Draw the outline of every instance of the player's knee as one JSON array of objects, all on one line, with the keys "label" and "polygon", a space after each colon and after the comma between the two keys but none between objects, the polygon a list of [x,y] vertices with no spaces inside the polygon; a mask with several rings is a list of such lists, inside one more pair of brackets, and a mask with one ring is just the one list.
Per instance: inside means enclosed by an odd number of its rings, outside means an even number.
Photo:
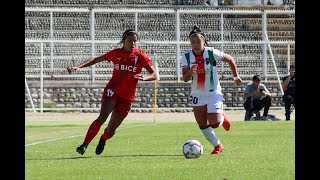
[{"label": "player's knee", "polygon": [[203,126],[204,125],[198,127],[202,130],[203,129],[205,129],[209,127],[209,125],[205,125]]},{"label": "player's knee", "polygon": [[111,138],[111,136],[112,138],[115,133],[117,131],[114,129],[107,128],[104,130],[104,134],[105,134],[107,139]]},{"label": "player's knee", "polygon": [[109,114],[104,112],[100,112],[99,117],[97,119],[98,121],[104,123],[107,119]]},{"label": "player's knee", "polygon": [[209,125],[213,128],[218,128],[220,123],[220,122],[217,123]]}]

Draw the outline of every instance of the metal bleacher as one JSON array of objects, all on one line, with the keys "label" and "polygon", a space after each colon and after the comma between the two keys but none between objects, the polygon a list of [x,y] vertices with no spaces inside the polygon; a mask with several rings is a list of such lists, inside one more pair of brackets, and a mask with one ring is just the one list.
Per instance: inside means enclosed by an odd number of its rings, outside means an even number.
[{"label": "metal bleacher", "polygon": [[[135,1],[125,0],[121,1],[75,0],[57,0],[53,1],[35,0],[25,0],[26,8],[61,9],[52,13],[52,28],[50,22],[50,11],[25,11],[25,39],[30,41],[25,42],[25,73],[29,82],[37,84],[40,78],[41,52],[40,43],[31,41],[39,41],[44,40],[43,47],[43,77],[47,84],[53,83],[62,86],[80,83],[90,83],[92,79],[92,68],[83,69],[72,76],[68,76],[66,67],[81,63],[92,56],[91,46],[90,9],[99,8],[111,8],[116,5],[125,10],[128,5],[138,9],[143,9],[148,5],[147,9],[152,11],[153,6],[166,9],[174,9],[193,10],[197,8],[205,12],[196,14],[180,13],[180,42],[188,42],[188,35],[191,29],[195,25],[199,26],[205,33],[212,46],[219,49],[223,48],[223,51],[235,57],[239,73],[245,81],[250,81],[252,75],[265,73],[265,68],[267,73],[273,75],[268,77],[270,85],[276,95],[274,105],[281,106],[280,91],[276,81],[276,73],[271,62],[271,57],[267,56],[267,66],[264,67],[262,53],[263,45],[253,43],[239,44],[219,44],[213,43],[222,41],[239,42],[258,42],[263,40],[262,27],[262,14],[223,14],[223,36],[221,32],[221,14],[204,13],[208,10],[229,10],[234,11],[249,10],[289,10],[288,6],[241,6],[209,7],[198,1],[191,1],[183,6],[178,6],[176,0],[156,1],[149,1],[141,0]],[[174,13],[140,13],[135,17],[135,13],[113,13],[98,12],[94,13],[95,24],[94,39],[102,42],[94,43],[94,55],[100,55],[109,50],[120,46],[119,42],[123,31],[129,28],[135,28],[135,18],[137,19],[137,25],[139,40],[143,42],[151,41],[168,42],[175,42],[177,38],[175,30],[176,22],[176,17]],[[158,62],[161,79],[159,83],[176,84],[181,77],[177,78],[178,71],[181,76],[181,69],[177,69],[177,62],[182,60],[176,58],[177,50],[176,44],[156,43],[142,43],[138,46]],[[267,14],[267,34],[270,41],[289,41],[294,42],[295,32],[295,14]],[[222,84],[224,82],[226,102],[228,107],[242,107],[241,89],[234,87],[232,80],[224,75],[232,74],[228,67],[222,68],[223,64],[218,64]],[[287,74],[288,44],[271,44],[278,72],[281,76]],[[96,84],[104,85],[111,76],[113,67],[111,63],[98,63],[94,70]],[[295,43],[289,45],[290,63],[294,65]],[[89,11],[77,12],[63,12],[63,8],[86,9]],[[180,48],[180,54],[190,48],[188,43],[181,43]],[[159,107],[174,106],[172,102],[167,105],[159,104]],[[51,39],[72,42],[50,42]],[[72,43],[80,40],[87,41],[82,43]],[[112,43],[106,43],[102,41],[113,41]],[[188,88],[182,85],[184,91]]]}]

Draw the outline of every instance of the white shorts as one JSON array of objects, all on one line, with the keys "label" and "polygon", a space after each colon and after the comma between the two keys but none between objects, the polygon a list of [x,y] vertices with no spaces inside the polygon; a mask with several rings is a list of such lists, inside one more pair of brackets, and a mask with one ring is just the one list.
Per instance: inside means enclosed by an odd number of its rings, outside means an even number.
[{"label": "white shorts", "polygon": [[207,105],[207,113],[223,113],[223,96],[221,93],[217,93],[210,95],[205,95],[193,94],[191,93],[189,98],[189,102],[190,100],[192,106],[202,106]]}]

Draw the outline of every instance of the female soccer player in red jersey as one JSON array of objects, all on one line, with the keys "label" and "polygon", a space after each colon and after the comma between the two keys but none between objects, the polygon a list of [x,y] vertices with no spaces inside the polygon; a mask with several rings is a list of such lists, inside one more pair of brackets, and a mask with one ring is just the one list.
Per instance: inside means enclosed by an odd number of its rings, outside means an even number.
[{"label": "female soccer player in red jersey", "polygon": [[[143,50],[136,48],[138,37],[137,33],[132,29],[128,29],[123,33],[121,41],[124,47],[114,49],[98,57],[92,58],[74,67],[68,67],[67,70],[69,74],[82,68],[87,67],[105,60],[114,64],[114,67],[112,77],[105,87],[103,95],[101,108],[99,116],[95,119],[89,127],[83,143],[75,150],[82,155],[84,154],[90,143],[98,133],[102,125],[107,119],[110,113],[112,112],[110,120],[102,135],[101,136],[95,152],[98,155],[102,153],[104,149],[106,140],[111,138],[130,110],[135,97],[138,80],[147,81],[156,80],[157,76],[151,59]],[[149,73],[148,75],[142,76],[141,72],[144,67]]]},{"label": "female soccer player in red jersey", "polygon": [[220,85],[216,63],[218,61],[223,61],[228,63],[232,73],[234,82],[238,85],[240,85],[242,81],[238,74],[236,65],[233,57],[229,55],[211,47],[207,47],[208,44],[204,34],[196,25],[189,34],[189,37],[192,48],[185,53],[182,59],[182,68],[183,78],[185,82],[192,80],[191,87],[190,99],[195,118],[203,134],[206,138],[214,147],[214,149],[211,154],[220,154],[224,149],[224,148],[214,131],[214,128],[218,128],[222,125],[227,132],[230,128],[230,123],[223,111],[223,96]]}]

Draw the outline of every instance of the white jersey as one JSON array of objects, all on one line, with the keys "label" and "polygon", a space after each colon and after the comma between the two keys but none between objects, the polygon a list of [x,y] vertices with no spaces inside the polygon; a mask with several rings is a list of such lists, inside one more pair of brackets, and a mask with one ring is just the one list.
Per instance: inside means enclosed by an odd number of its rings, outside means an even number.
[{"label": "white jersey", "polygon": [[[187,68],[191,69],[192,65],[196,64],[198,65],[196,74],[194,73],[192,77],[191,92],[192,95],[199,94],[206,95],[217,94],[215,93],[221,94],[221,88],[220,84],[217,70],[216,61],[221,61],[224,57],[224,53],[211,47],[205,47],[205,50],[202,56],[195,56],[192,51],[191,49],[187,52],[183,54],[182,61],[182,66],[183,68]],[[213,51],[212,52],[214,58],[215,59],[210,62],[209,51]],[[187,58],[188,56],[190,60],[190,63],[188,63]]]}]

